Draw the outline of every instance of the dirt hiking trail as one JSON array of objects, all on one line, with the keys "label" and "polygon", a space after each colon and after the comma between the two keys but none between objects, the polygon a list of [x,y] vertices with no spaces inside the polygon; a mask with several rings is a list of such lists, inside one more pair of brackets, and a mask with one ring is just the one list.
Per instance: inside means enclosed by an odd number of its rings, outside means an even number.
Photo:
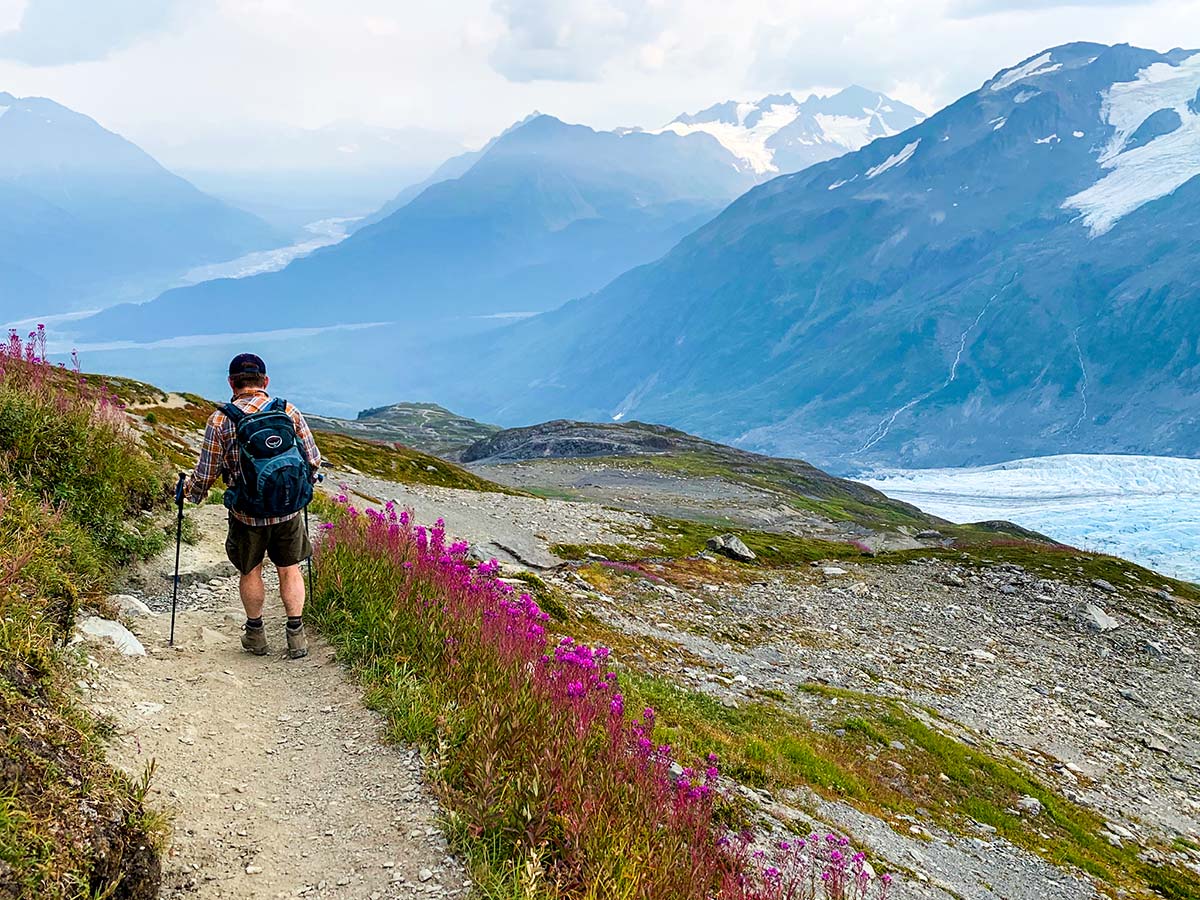
[{"label": "dirt hiking trail", "polygon": [[174,546],[130,575],[123,593],[145,601],[152,613],[127,612],[122,618],[145,647],[147,655],[123,656],[110,642],[88,643],[87,693],[93,707],[113,717],[118,733],[109,757],[136,776],[153,760],[156,765],[149,802],[172,817],[172,834],[164,860],[163,898],[365,898],[454,897],[469,894],[469,882],[437,828],[437,804],[421,781],[421,763],[415,750],[383,742],[383,719],[363,707],[360,692],[337,663],[329,646],[310,628],[310,656],[295,661],[284,658],[283,613],[271,571],[265,615],[272,652],[263,658],[243,653],[239,641],[243,618],[234,571],[224,559],[225,510],[211,506],[188,510],[202,538],[196,546],[184,545],[175,649],[167,648]]}]

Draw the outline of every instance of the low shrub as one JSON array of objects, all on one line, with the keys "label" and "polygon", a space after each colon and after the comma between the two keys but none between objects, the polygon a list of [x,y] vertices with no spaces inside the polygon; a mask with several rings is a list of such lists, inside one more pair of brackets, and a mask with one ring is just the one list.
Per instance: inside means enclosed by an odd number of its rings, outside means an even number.
[{"label": "low shrub", "polygon": [[606,670],[608,651],[549,634],[549,618],[531,597],[496,578],[497,564],[468,565],[466,543],[447,545],[442,522],[427,530],[389,504],[384,513],[348,507],[323,527],[317,558],[318,583],[310,617],[363,672],[372,705],[388,713],[397,738],[419,741],[437,756],[436,782],[452,835],[475,864],[477,882],[494,897],[518,884],[521,896],[556,898],[627,898],[631,900],[765,900],[824,897],[834,900],[886,892],[886,879],[873,879],[864,860],[835,838],[786,843],[768,852],[755,847],[751,835],[733,833],[725,823],[737,819],[733,801],[721,792],[716,756],[691,769],[678,764],[671,747],[655,741],[655,714],[650,708],[629,716],[616,674]]},{"label": "low shrub", "polygon": [[103,897],[148,900],[158,894],[161,822],[143,806],[147,780],[135,782],[106,763],[101,725],[76,702],[63,644],[70,635],[79,603],[102,592],[119,564],[162,547],[167,535],[148,512],[167,498],[166,474],[141,451],[111,393],[82,379],[76,371],[53,367],[45,359],[45,334],[41,327],[24,341],[14,334],[0,346],[0,899]]}]

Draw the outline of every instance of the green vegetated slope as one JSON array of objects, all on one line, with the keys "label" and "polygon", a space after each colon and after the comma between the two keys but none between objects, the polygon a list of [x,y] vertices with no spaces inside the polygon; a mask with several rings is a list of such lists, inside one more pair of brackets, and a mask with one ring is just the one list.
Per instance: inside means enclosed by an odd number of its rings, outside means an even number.
[{"label": "green vegetated slope", "polygon": [[[420,484],[469,490],[514,493],[511,489],[494,483],[444,459],[392,440],[323,430],[322,426],[331,420],[312,415],[307,418],[314,430],[323,459],[333,466],[405,484]],[[201,433],[210,414],[218,407],[217,403],[193,394],[169,394],[151,386],[125,379],[114,380],[115,391],[130,402],[130,412],[136,416],[150,443],[179,467],[190,469],[195,461],[195,451],[186,439]]]},{"label": "green vegetated slope", "polygon": [[647,469],[687,477],[716,477],[776,493],[792,505],[835,520],[850,521],[874,527],[905,525],[925,528],[946,523],[906,503],[896,501],[863,484],[833,476],[801,460],[773,458],[705,440],[667,426],[637,422],[619,423],[597,423],[560,420],[527,427],[508,429],[477,442],[462,453],[462,462],[482,464],[554,459],[584,460],[609,466]]},{"label": "green vegetated slope", "polygon": [[156,516],[169,497],[169,470],[151,458],[127,427],[124,415],[103,392],[40,364],[0,357],[0,807],[0,897],[51,900],[82,897],[117,897],[146,900],[157,897],[162,826],[144,804],[147,779],[134,780],[106,764],[104,752],[105,726],[77,702],[66,643],[80,608],[99,602],[120,565],[161,548],[168,538]]}]

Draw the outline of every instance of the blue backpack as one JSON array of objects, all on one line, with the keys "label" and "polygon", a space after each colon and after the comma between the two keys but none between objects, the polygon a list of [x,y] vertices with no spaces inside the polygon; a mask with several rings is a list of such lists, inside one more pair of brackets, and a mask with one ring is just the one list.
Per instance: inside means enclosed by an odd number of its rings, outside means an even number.
[{"label": "blue backpack", "polygon": [[248,516],[259,518],[286,516],[300,511],[312,500],[313,492],[310,464],[299,443],[293,419],[286,410],[286,400],[275,398],[258,412],[247,413],[232,403],[225,404],[223,410],[233,423],[240,452],[241,470],[224,494],[224,503],[226,507]]}]

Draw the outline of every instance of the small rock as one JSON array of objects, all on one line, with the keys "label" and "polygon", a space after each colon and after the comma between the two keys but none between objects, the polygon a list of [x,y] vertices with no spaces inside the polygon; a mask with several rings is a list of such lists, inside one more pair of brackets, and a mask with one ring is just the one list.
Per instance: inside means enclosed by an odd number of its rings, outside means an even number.
[{"label": "small rock", "polygon": [[1162,643],[1150,640],[1146,640],[1142,646],[1142,650],[1157,658],[1164,658],[1168,655],[1166,650]]},{"label": "small rock", "polygon": [[427,868],[422,868],[419,872],[418,877],[419,881],[423,883],[427,882],[434,876],[431,870]]},{"label": "small rock", "polygon": [[135,596],[126,594],[117,594],[109,597],[109,602],[116,606],[121,614],[137,616],[151,616],[155,614],[148,605]]},{"label": "small rock", "polygon": [[264,870],[262,867],[252,864],[245,866],[245,871],[247,875],[251,875],[262,874]]},{"label": "small rock", "polygon": [[1082,623],[1092,630],[1103,633],[1119,628],[1119,623],[1104,610],[1096,604],[1088,603],[1078,611],[1078,617]]},{"label": "small rock", "polygon": [[917,532],[916,536],[918,539],[927,540],[940,540],[944,538],[941,532],[933,529],[928,529]]},{"label": "small rock", "polygon": [[1092,580],[1092,585],[1097,588],[1109,594],[1117,594],[1118,590],[1116,587],[1106,580],[1097,578]]},{"label": "small rock", "polygon": [[1033,816],[1040,815],[1043,809],[1042,804],[1038,799],[1029,795],[1024,795],[1017,803],[1018,809],[1027,814]]},{"label": "small rock", "polygon": [[1170,749],[1163,742],[1153,735],[1144,735],[1142,739],[1145,746],[1150,750],[1159,754],[1169,755]]},{"label": "small rock", "polygon": [[834,566],[823,566],[821,569],[822,573],[827,576],[840,576],[848,574],[848,571],[843,568]]}]

